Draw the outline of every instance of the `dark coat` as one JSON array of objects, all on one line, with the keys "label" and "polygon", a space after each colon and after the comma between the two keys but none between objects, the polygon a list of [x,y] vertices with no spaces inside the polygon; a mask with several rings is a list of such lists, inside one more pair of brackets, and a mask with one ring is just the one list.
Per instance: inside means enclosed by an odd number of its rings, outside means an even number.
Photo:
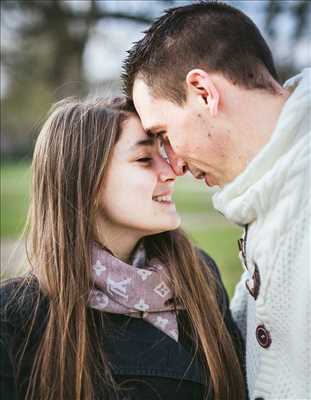
[{"label": "dark coat", "polygon": [[[191,360],[194,353],[194,345],[185,331],[189,331],[190,324],[185,311],[179,311],[177,316],[179,331],[179,339],[178,343],[161,331],[144,320],[116,314],[106,314],[109,322],[107,332],[98,336],[103,338],[103,347],[110,363],[115,380],[121,384],[129,378],[131,382],[123,386],[131,389],[120,396],[119,400],[151,400],[155,399],[172,400],[201,400],[205,391],[203,369],[198,355],[191,365]],[[0,378],[1,400],[8,400],[23,399],[32,366],[34,354],[45,326],[49,301],[39,292],[37,282],[33,278],[33,284],[27,286],[25,300],[20,305],[18,295],[13,303],[7,307],[11,296],[21,284],[19,280],[14,280],[1,286],[1,318],[0,355],[1,365]],[[236,346],[241,354],[243,345],[237,328],[232,319],[228,304],[228,297],[221,280],[219,272],[213,260],[204,253],[201,253],[216,276],[219,288],[219,300],[226,324],[234,339]],[[40,296],[39,307],[34,329],[24,356],[19,380],[16,385],[16,359],[17,351],[25,339],[28,323],[34,307],[34,301]],[[97,332],[100,328],[100,311],[94,309],[90,310],[93,315]],[[107,394],[106,390],[97,385],[96,399],[106,399]],[[115,399],[112,395],[109,399]]]}]

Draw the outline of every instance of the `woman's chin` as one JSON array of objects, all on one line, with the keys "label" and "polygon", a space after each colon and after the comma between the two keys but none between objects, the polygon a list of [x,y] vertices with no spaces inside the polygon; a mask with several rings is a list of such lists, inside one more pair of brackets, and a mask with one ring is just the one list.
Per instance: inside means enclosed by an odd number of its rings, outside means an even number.
[{"label": "woman's chin", "polygon": [[175,227],[171,230],[174,230],[180,227],[181,223],[181,218],[179,214],[176,215]]},{"label": "woman's chin", "polygon": [[169,221],[166,222],[168,223],[163,223],[162,227],[159,227],[157,233],[159,233],[176,230],[177,229],[180,227],[181,223],[181,218],[177,213],[175,216],[171,216]]},{"label": "woman's chin", "polygon": [[144,219],[146,223],[148,219],[148,224],[139,225],[140,231],[143,232],[145,236],[153,235],[175,230],[179,228],[181,224],[181,219],[180,215],[175,212],[174,213],[154,216],[150,219],[146,218],[142,218],[142,222]]}]

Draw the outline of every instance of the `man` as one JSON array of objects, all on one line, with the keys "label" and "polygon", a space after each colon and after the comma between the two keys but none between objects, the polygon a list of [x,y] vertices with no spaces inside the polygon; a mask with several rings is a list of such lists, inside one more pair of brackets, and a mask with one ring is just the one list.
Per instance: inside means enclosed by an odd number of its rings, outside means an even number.
[{"label": "man", "polygon": [[243,13],[225,4],[202,2],[169,10],[146,31],[144,38],[133,46],[124,65],[124,86],[128,96],[132,97],[146,132],[162,137],[171,164],[178,176],[189,170],[196,178],[204,178],[207,185],[221,187],[213,197],[214,206],[230,220],[245,227],[245,236],[239,243],[245,272],[236,290],[232,303],[232,311],[246,342],[247,383],[251,399],[310,399],[311,368],[310,363],[310,203],[311,73],[308,69],[282,87],[279,81],[270,50],[254,23]]}]

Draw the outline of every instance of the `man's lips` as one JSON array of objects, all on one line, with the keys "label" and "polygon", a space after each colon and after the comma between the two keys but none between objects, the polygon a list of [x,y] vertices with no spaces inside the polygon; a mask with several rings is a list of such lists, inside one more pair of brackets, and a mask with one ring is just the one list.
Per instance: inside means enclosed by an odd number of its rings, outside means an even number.
[{"label": "man's lips", "polygon": [[205,175],[204,180],[207,186],[211,186],[210,182],[209,184],[209,179],[208,175]]},{"label": "man's lips", "polygon": [[200,180],[204,180],[207,186],[211,187],[212,186],[216,185],[215,179],[208,173],[193,167],[192,168],[188,168],[191,173],[195,179]]},{"label": "man's lips", "polygon": [[217,185],[217,183],[216,183],[214,178],[211,176],[207,174],[206,174],[204,178],[204,180],[207,186],[211,187]]}]

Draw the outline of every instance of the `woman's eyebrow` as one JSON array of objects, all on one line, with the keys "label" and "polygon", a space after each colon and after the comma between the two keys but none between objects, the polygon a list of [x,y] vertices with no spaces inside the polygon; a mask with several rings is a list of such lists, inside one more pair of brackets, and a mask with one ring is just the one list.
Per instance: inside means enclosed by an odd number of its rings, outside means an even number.
[{"label": "woman's eyebrow", "polygon": [[147,138],[149,139],[144,139],[137,142],[132,146],[131,145],[131,149],[136,149],[137,147],[146,146],[154,146],[155,144],[156,139],[154,138]]}]

